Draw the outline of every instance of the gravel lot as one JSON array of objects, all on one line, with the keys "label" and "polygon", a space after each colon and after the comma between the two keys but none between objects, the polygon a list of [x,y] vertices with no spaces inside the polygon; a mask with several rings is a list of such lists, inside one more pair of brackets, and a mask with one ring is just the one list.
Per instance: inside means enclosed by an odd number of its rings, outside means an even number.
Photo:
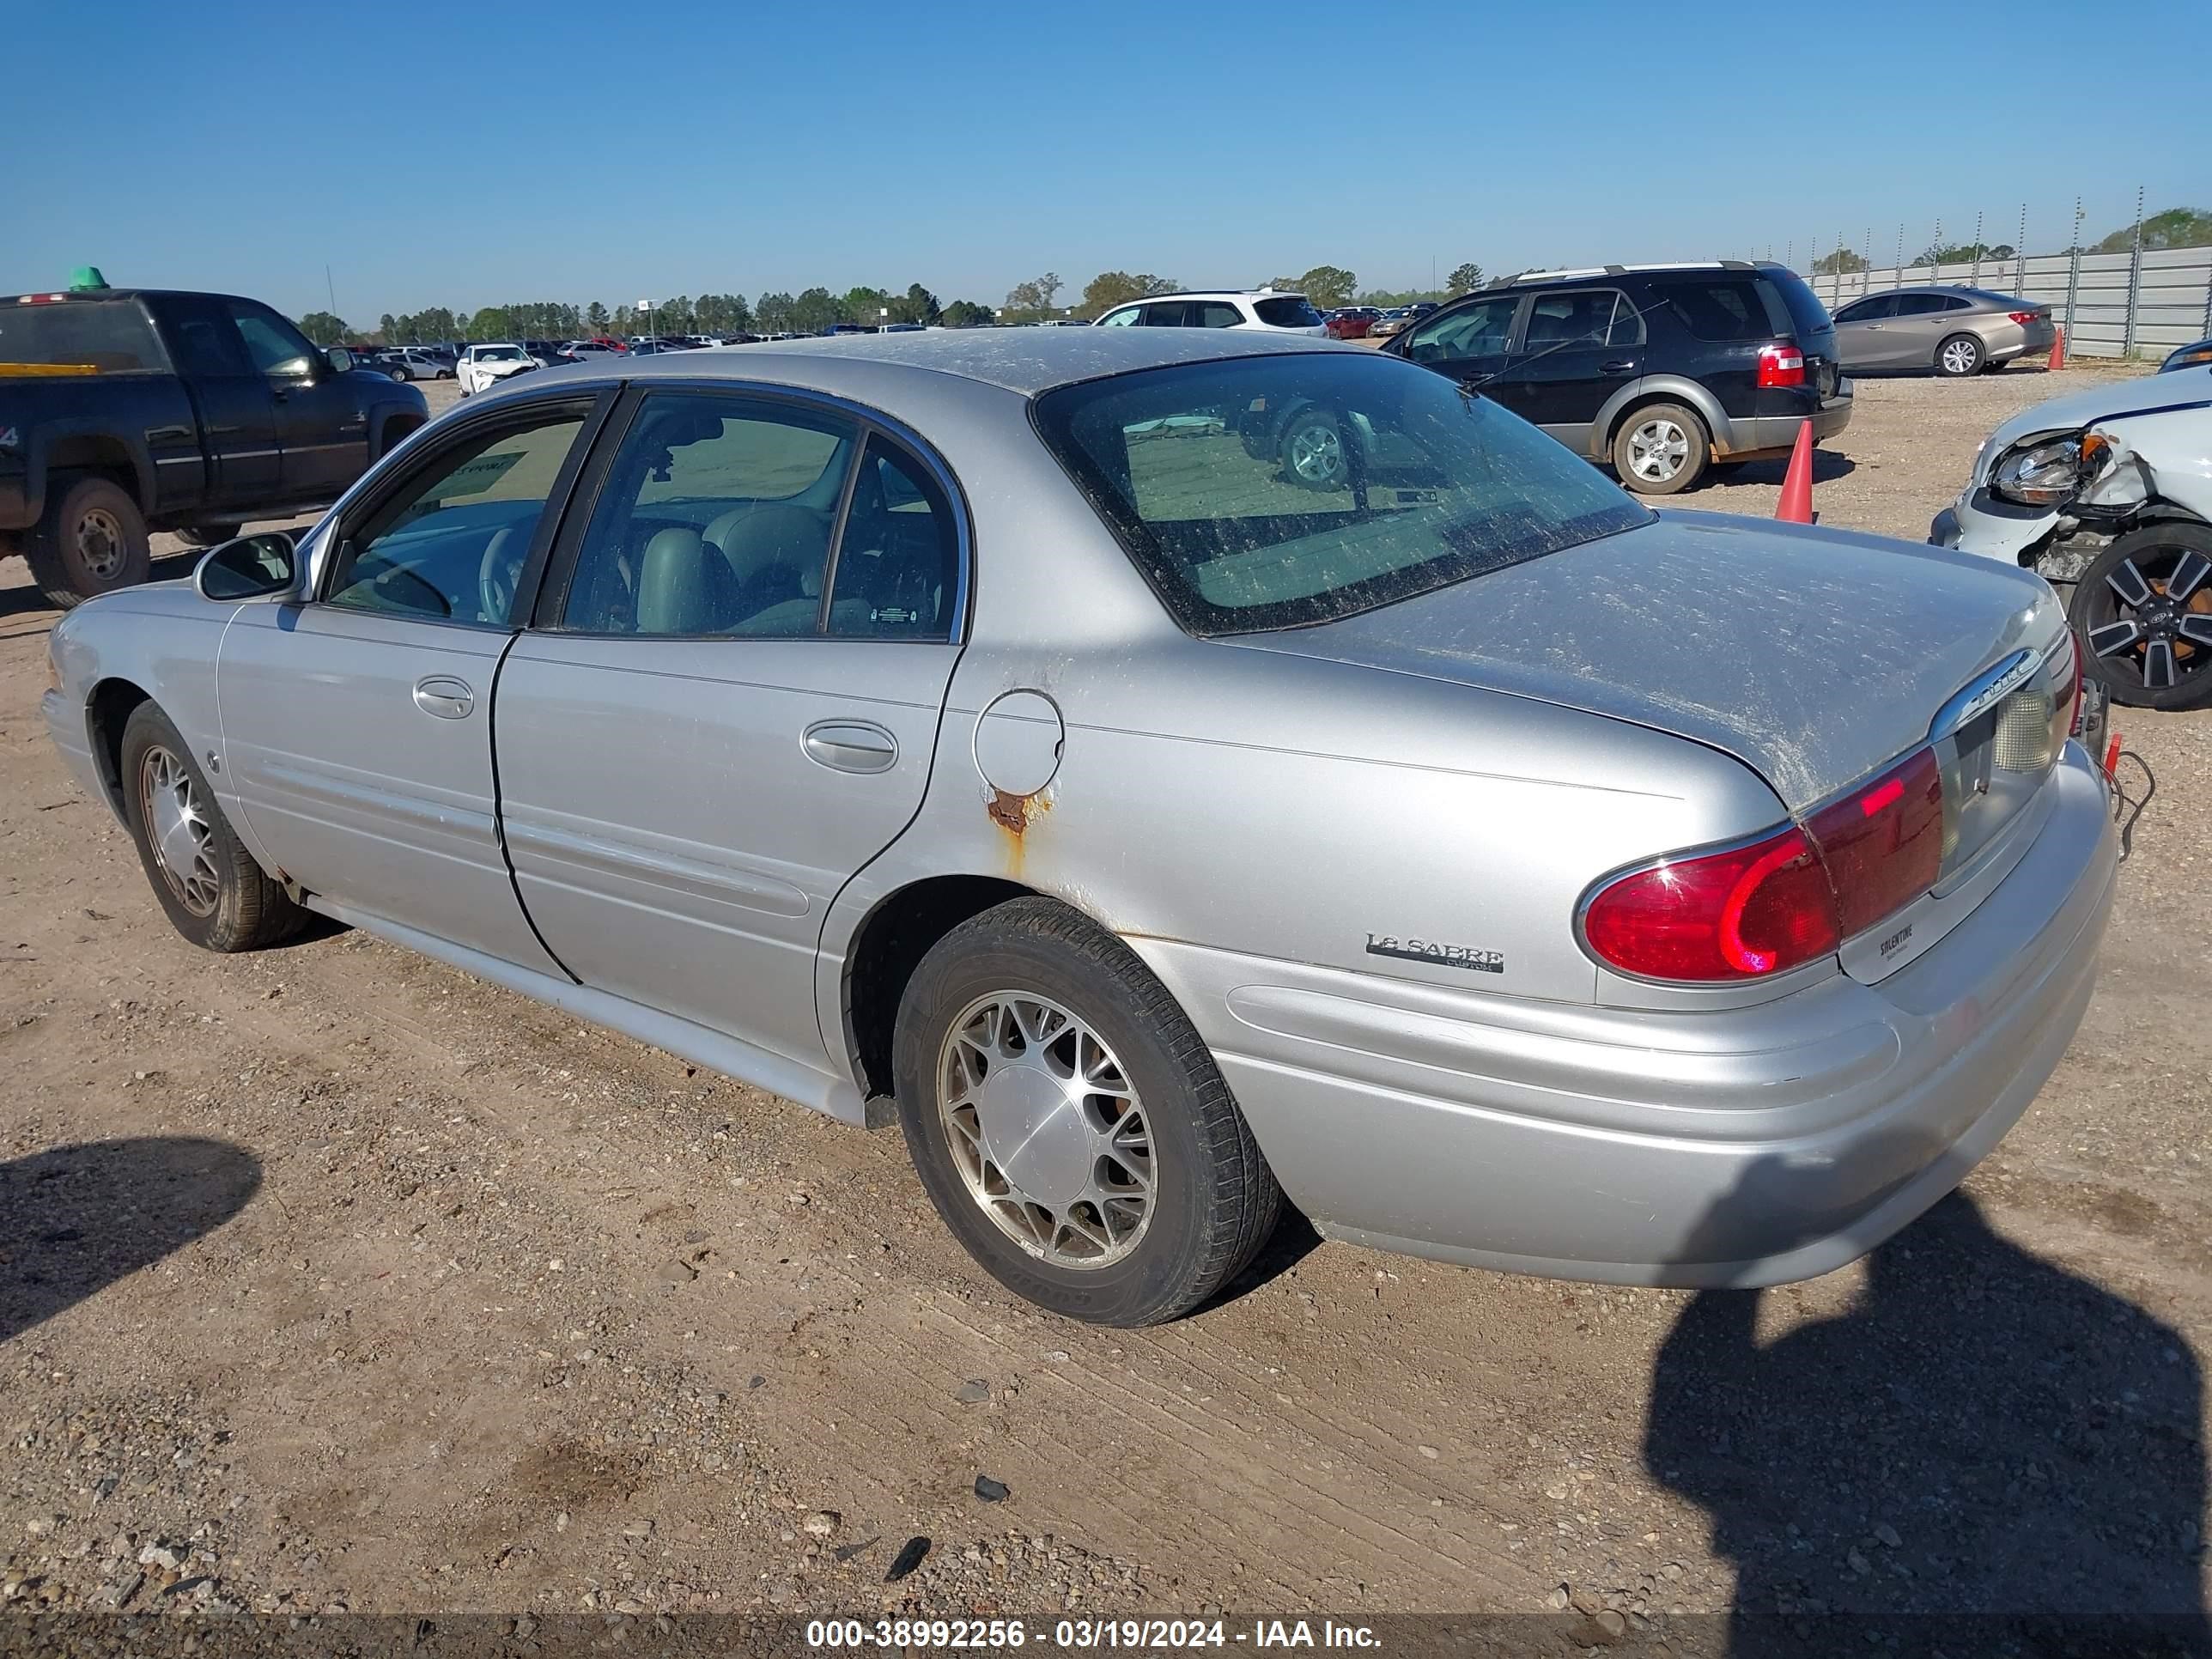
[{"label": "gravel lot", "polygon": [[[172,934],[110,814],[67,782],[36,714],[50,614],[15,562],[0,569],[0,1591],[13,1607],[650,1615],[694,1610],[1374,1614],[1424,1609],[1542,1614],[1573,1640],[1716,1642],[1722,1616],[2039,1611],[2100,1616],[2189,1614],[2203,1604],[2204,1358],[2212,1334],[2207,1221],[2206,836],[2193,807],[2212,764],[2212,715],[2119,718],[2161,785],[2137,833],[2089,1018],[2037,1107],[1954,1199],[1863,1265],[1760,1297],[1604,1289],[1498,1277],[1322,1244],[1295,1224],[1222,1305],[1167,1329],[1106,1333],[1046,1319],[973,1272],[925,1206],[896,1133],[864,1135],[379,942],[333,928],[264,956],[216,959]],[[1919,539],[1988,428],[2008,412],[2112,372],[1863,382],[1855,423],[1820,460],[1821,519]],[[1683,504],[1771,514],[1783,469],[1762,463]],[[896,1583],[885,1573],[912,1538],[929,1552]]]}]

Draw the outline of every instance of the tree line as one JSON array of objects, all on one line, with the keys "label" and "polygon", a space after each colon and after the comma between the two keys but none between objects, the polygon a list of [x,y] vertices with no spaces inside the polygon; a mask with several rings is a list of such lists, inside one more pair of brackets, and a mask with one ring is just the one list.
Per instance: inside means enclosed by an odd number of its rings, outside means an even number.
[{"label": "tree line", "polygon": [[[1030,323],[1071,316],[1090,320],[1132,301],[1179,290],[1179,283],[1156,274],[1109,270],[1093,276],[1074,304],[1061,306],[1062,279],[1054,271],[1015,285],[998,307],[961,298],[945,304],[922,283],[912,283],[902,292],[860,284],[839,294],[817,285],[793,294],[770,290],[750,301],[739,293],[680,295],[647,307],[539,301],[494,305],[471,312],[435,307],[411,313],[383,313],[374,330],[359,329],[331,312],[313,311],[297,319],[303,331],[318,345],[344,343],[381,345],[661,335],[815,333],[842,323],[872,327],[888,322],[957,327]],[[1334,265],[1319,265],[1296,277],[1279,276],[1266,285],[1303,294],[1323,310],[1355,303],[1389,306],[1454,297],[1482,284],[1482,267],[1469,261],[1453,270],[1443,290],[1360,290],[1355,273]]]},{"label": "tree line", "polygon": [[[2142,245],[2147,251],[2212,246],[2212,210],[2178,206],[2146,217],[2142,222]],[[1912,258],[1909,264],[1914,268],[2014,258],[2019,252],[2011,244],[1971,241],[1932,244]],[[1811,274],[1827,276],[1860,272],[1871,268],[1868,258],[1847,247],[1838,247],[1812,263]],[[2081,252],[2099,253],[2130,252],[2134,246],[2136,227],[2132,222],[2083,248]],[[2071,247],[2055,250],[2057,253],[2071,253]]]}]

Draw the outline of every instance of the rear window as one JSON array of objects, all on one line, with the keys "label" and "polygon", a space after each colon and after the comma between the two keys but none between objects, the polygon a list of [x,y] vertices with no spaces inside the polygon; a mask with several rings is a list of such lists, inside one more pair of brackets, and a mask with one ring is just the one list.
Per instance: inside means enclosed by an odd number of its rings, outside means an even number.
[{"label": "rear window", "polygon": [[1449,378],[1374,354],[1297,354],[1161,368],[1059,388],[1036,401],[1038,433],[1087,495],[1180,624],[1201,637],[1331,622],[1650,521],[1650,514],[1567,448]]},{"label": "rear window", "polygon": [[167,360],[149,320],[135,303],[125,301],[0,304],[0,362],[58,366],[83,366],[100,374],[166,369]]},{"label": "rear window", "polygon": [[[1762,340],[1794,331],[1778,288],[1747,276],[1693,279],[1667,283],[1660,289],[1660,302],[1694,338],[1711,342]],[[1775,302],[1770,309],[1769,294]]]},{"label": "rear window", "polygon": [[1295,328],[1317,326],[1323,321],[1317,310],[1304,297],[1271,297],[1256,300],[1253,307],[1261,321],[1273,326]]}]

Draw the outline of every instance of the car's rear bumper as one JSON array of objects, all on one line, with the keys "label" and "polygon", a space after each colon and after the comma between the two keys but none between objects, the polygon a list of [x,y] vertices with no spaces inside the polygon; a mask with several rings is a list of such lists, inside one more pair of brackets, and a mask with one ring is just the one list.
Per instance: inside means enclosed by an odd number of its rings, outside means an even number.
[{"label": "car's rear bumper", "polygon": [[1837,393],[1807,414],[1767,415],[1732,418],[1727,448],[1722,452],[1730,459],[1750,458],[1763,454],[1788,452],[1794,445],[1803,421],[1811,419],[1815,441],[1823,441],[1843,431],[1851,421],[1854,400],[1849,380],[1840,380]]},{"label": "car's rear bumper", "polygon": [[2058,795],[2036,842],[1993,894],[1923,956],[1872,987],[1841,975],[1757,1007],[1705,1012],[1628,1011],[1496,997],[1139,939],[1130,941],[1177,994],[1210,1045],[1285,1190],[1323,1232],[1359,1243],[1465,1264],[1616,1283],[1747,1286],[1808,1277],[1849,1262],[1902,1227],[1955,1186],[2027,1108],[2071,1038],[2089,997],[2117,867],[2105,789],[2077,744],[2049,784]]}]

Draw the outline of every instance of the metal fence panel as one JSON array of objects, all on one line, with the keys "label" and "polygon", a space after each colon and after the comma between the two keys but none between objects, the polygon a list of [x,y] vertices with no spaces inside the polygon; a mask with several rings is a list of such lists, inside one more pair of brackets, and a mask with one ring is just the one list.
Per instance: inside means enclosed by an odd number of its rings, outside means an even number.
[{"label": "metal fence panel", "polygon": [[2212,331],[2212,246],[2143,251],[2130,325],[2130,252],[2079,254],[2061,252],[1929,266],[1881,267],[1808,279],[1832,312],[1867,295],[1906,286],[1972,283],[2049,307],[2063,330],[2070,356],[2118,357],[2132,335],[2136,356],[2156,359]]}]

